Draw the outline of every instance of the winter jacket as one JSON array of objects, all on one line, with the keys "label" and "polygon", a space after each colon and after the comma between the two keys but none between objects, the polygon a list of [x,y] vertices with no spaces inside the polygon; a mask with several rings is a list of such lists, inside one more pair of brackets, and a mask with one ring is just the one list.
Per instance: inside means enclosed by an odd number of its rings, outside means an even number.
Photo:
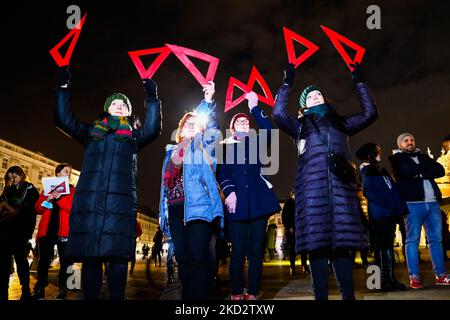
[{"label": "winter jacket", "polygon": [[145,104],[146,110],[146,120],[140,129],[133,128],[133,143],[115,140],[115,132],[108,132],[102,141],[94,141],[90,135],[93,125],[85,123],[75,118],[71,106],[71,92],[66,89],[56,89],[55,118],[58,128],[71,137],[82,144],[86,149],[80,176],[74,197],[70,220],[70,226],[69,239],[66,250],[66,255],[74,261],[81,261],[87,258],[99,258],[106,260],[114,258],[131,260],[135,252],[137,204],[136,182],[137,166],[137,154],[140,150],[159,136],[161,129],[161,116],[160,101],[155,98],[146,99]]},{"label": "winter jacket", "polygon": [[[442,194],[434,179],[441,177],[445,175],[445,171],[443,166],[432,159],[428,156],[419,152],[407,153],[397,150],[396,153],[389,157],[389,160],[401,194],[406,202],[425,201],[424,180],[428,180],[431,184],[437,201],[442,200]],[[416,164],[412,158],[416,156],[418,157],[419,164]]]},{"label": "winter jacket", "polygon": [[[209,118],[206,124],[205,132],[196,134],[188,146],[184,156],[182,173],[183,175],[183,185],[185,197],[184,206],[184,222],[187,223],[194,220],[202,220],[211,222],[217,218],[220,220],[220,224],[223,228],[223,207],[215,175],[217,161],[214,148],[220,134],[215,101],[208,103],[204,99],[199,105],[196,113],[202,113]],[[160,204],[160,210],[159,217],[160,227],[165,236],[170,237],[169,223],[168,218],[168,204],[164,182],[164,174],[173,152],[177,150],[177,145],[166,145],[166,155],[163,162],[161,181]]]},{"label": "winter jacket", "polygon": [[[378,115],[376,106],[369,88],[364,83],[358,83],[355,88],[362,107],[362,112],[349,116],[340,116],[334,110],[322,118],[311,115],[307,115],[299,119],[289,115],[286,108],[288,98],[290,90],[287,85],[282,86],[277,93],[273,114],[279,127],[295,139],[298,149],[297,170],[295,182],[296,220],[296,247],[298,252],[308,252],[319,249],[358,248],[365,246],[365,242],[360,217],[356,192],[354,186],[343,182],[329,170],[328,160],[328,154],[320,136],[325,136],[329,151],[351,160],[348,138],[367,127],[377,119]],[[320,132],[313,125],[311,118],[314,118]]]},{"label": "winter jacket", "polygon": [[[63,237],[67,238],[69,234],[69,224],[70,212],[72,207],[75,190],[74,186],[70,186],[70,194],[66,195],[62,195],[59,199],[51,201],[59,207],[59,224],[58,237]],[[41,219],[39,223],[38,232],[36,236],[36,240],[47,235],[49,225],[51,218],[52,213],[52,209],[48,209],[42,206],[42,203],[47,200],[48,196],[45,196],[43,191],[39,197],[38,201],[36,202],[35,207],[36,213],[42,215]]]},{"label": "winter jacket", "polygon": [[15,239],[20,240],[27,239],[31,239],[35,228],[36,220],[35,203],[39,197],[39,193],[33,184],[25,181],[16,186],[12,185],[5,187],[1,201],[6,201],[10,206],[16,210],[16,213],[12,216],[3,221],[0,225],[0,231],[8,240]]},{"label": "winter jacket", "polygon": [[363,192],[368,201],[368,212],[371,220],[380,220],[386,218],[402,215],[407,213],[407,207],[405,202],[399,192],[397,185],[388,172],[377,164],[364,163],[361,169]]},{"label": "winter jacket", "polygon": [[[278,200],[272,188],[268,187],[267,178],[262,178],[261,171],[262,164],[259,157],[261,145],[257,135],[255,134],[240,141],[229,138],[224,140],[224,163],[218,166],[218,181],[226,199],[234,191],[237,197],[237,203],[236,212],[232,214],[229,213],[227,207],[224,208],[227,221],[246,220],[250,220],[273,214],[281,210]],[[270,146],[270,141],[272,125],[270,120],[261,108],[256,105],[251,112],[253,117],[261,129],[267,130],[267,146]],[[256,147],[256,150],[250,150],[252,145]],[[249,141],[253,139],[256,143]]]}]

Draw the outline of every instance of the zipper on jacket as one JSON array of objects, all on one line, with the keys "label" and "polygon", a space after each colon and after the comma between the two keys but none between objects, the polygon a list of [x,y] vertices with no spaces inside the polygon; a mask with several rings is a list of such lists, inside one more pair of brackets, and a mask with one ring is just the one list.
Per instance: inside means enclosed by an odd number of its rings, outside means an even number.
[{"label": "zipper on jacket", "polygon": [[335,238],[334,217],[334,200],[333,196],[332,179],[332,173],[331,173],[329,165],[331,152],[330,143],[330,139],[329,124],[328,121],[326,126],[327,132],[327,143],[328,147],[327,162],[328,177],[329,183],[329,196],[331,208],[331,227],[332,245],[332,249],[336,248],[335,247]]}]

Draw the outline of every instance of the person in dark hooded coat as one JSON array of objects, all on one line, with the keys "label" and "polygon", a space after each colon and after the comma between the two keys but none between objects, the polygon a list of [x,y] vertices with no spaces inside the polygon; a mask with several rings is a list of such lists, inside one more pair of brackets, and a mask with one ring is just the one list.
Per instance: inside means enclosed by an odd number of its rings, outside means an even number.
[{"label": "person in dark hooded coat", "polygon": [[355,299],[353,290],[351,249],[360,249],[366,245],[358,207],[358,203],[355,186],[344,181],[330,170],[330,154],[335,154],[350,161],[349,137],[359,132],[374,122],[379,115],[370,90],[362,81],[360,65],[356,65],[352,74],[355,87],[363,111],[351,116],[340,116],[325,98],[322,90],[313,85],[309,86],[301,93],[299,117],[290,116],[286,108],[295,72],[294,66],[290,63],[285,71],[284,83],[277,93],[273,113],[278,126],[294,139],[298,148],[297,173],[295,182],[296,206],[296,252],[309,252],[313,286],[316,299],[328,299],[328,259],[332,262],[343,299]]},{"label": "person in dark hooded coat", "polygon": [[83,262],[82,275],[82,283],[85,299],[99,299],[102,283],[102,263],[109,262],[108,279],[111,299],[124,299],[128,263],[135,253],[136,237],[137,194],[136,190],[137,156],[139,151],[158,137],[161,130],[161,112],[160,101],[157,96],[157,85],[150,79],[144,79],[144,85],[147,95],[145,102],[146,118],[142,127],[138,126],[135,118],[131,117],[132,107],[127,97],[120,92],[109,96],[104,105],[104,113],[92,124],[83,123],[74,116],[71,104],[71,93],[69,85],[70,75],[67,67],[62,67],[58,71],[56,94],[55,117],[57,127],[86,148],[81,172],[73,202],[70,218],[70,230],[66,253],[73,262]]}]

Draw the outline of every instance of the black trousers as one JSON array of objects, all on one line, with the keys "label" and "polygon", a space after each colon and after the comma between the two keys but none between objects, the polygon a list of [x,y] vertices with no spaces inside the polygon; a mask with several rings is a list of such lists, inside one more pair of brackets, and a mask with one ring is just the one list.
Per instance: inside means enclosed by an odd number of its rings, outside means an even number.
[{"label": "black trousers", "polygon": [[245,257],[248,256],[248,288],[247,293],[256,296],[259,292],[260,283],[263,270],[263,256],[264,240],[267,222],[267,217],[262,217],[254,220],[236,221],[229,221],[229,234],[232,246],[230,265],[229,267],[231,280],[232,294],[238,295],[243,293],[243,276]]},{"label": "black trousers", "polygon": [[67,269],[70,265],[67,260],[65,256],[65,251],[67,242],[59,240],[58,238],[43,237],[38,239],[39,255],[39,259],[37,271],[37,280],[36,287],[45,288],[48,284],[48,273],[49,269],[54,253],[54,246],[56,245],[58,251],[60,266],[58,277],[58,287],[66,287],[66,282],[68,277],[67,273]]},{"label": "black trousers", "polygon": [[28,247],[27,248],[28,239],[22,238],[12,238],[3,234],[0,237],[0,300],[8,300],[8,294],[12,257],[14,257],[17,267],[17,271],[21,286],[29,286],[30,281],[29,264],[27,259]]},{"label": "black trousers", "polygon": [[169,220],[170,232],[174,247],[175,255],[179,268],[179,273],[181,273],[182,293],[183,299],[192,300],[208,299],[211,285],[211,267],[209,251],[210,240],[213,232],[213,224],[202,220],[194,220],[184,225],[184,204],[174,205],[169,207]]},{"label": "black trousers", "polygon": [[[295,231],[294,233],[290,233],[288,229],[285,234],[286,236],[288,248],[289,252],[290,266],[291,269],[295,269],[295,264],[297,255],[296,248],[296,240]],[[307,265],[307,261],[308,257],[307,258],[307,253],[300,253],[301,259],[301,266],[305,267],[306,269]]]},{"label": "black trousers", "polygon": [[350,250],[340,249],[335,250],[327,249],[309,252],[309,255],[313,288],[316,300],[328,300],[329,287],[328,283],[329,279],[329,270],[328,261],[331,261],[333,269],[341,294],[343,300],[354,300],[355,298],[354,294],[352,268],[353,260]]},{"label": "black trousers", "polygon": [[373,230],[374,246],[376,250],[384,250],[391,249],[393,246],[395,236],[396,226],[396,222],[397,222],[395,218],[387,218],[379,220],[373,220]]}]

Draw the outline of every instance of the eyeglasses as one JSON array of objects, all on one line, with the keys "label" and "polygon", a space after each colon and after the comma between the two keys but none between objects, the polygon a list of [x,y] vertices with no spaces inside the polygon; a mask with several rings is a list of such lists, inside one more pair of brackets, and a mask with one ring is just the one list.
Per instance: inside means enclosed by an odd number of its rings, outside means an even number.
[{"label": "eyeglasses", "polygon": [[237,125],[247,125],[249,124],[249,120],[245,119],[241,120],[236,120],[235,123]]},{"label": "eyeglasses", "polygon": [[195,124],[194,122],[185,122],[184,127],[188,128],[192,128],[190,129],[194,128]]}]

